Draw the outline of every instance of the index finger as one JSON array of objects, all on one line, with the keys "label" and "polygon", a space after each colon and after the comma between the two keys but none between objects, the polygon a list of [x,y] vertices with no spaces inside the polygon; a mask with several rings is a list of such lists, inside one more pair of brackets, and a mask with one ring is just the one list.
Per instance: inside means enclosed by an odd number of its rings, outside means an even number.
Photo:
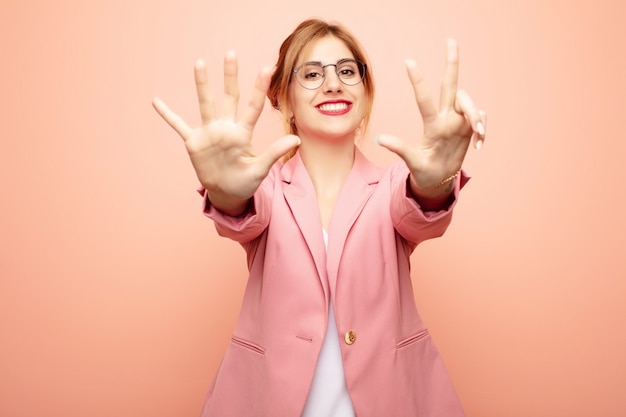
[{"label": "index finger", "polygon": [[458,45],[455,39],[448,39],[447,52],[447,61],[444,78],[441,89],[440,98],[440,111],[453,109],[457,93],[458,74],[459,60]]},{"label": "index finger", "polygon": [[429,122],[433,120],[437,117],[437,111],[425,83],[423,74],[419,69],[415,61],[407,59],[405,62],[408,75],[413,87],[416,101],[421,115],[424,122]]}]

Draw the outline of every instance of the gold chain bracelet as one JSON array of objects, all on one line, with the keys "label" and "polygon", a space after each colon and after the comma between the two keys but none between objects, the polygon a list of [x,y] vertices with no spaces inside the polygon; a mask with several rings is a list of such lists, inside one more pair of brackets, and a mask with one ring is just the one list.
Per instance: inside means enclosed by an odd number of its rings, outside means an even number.
[{"label": "gold chain bracelet", "polygon": [[440,182],[431,188],[437,188],[442,186],[452,181],[460,174],[461,170],[458,170],[457,172],[444,179]]}]

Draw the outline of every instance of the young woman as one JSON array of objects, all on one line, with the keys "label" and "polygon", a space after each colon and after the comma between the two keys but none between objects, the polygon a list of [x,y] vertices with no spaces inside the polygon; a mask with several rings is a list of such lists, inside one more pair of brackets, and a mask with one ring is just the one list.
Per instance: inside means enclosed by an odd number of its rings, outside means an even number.
[{"label": "young woman", "polygon": [[[250,271],[239,322],[205,403],[203,416],[331,417],[464,416],[463,411],[436,347],[416,310],[410,275],[410,255],[420,242],[442,235],[448,226],[457,197],[468,178],[460,168],[472,139],[478,149],[485,137],[485,116],[464,92],[457,90],[458,50],[455,41],[449,41],[447,64],[438,108],[428,95],[415,62],[407,61],[407,69],[424,124],[423,137],[407,142],[386,135],[377,139],[379,144],[399,155],[401,160],[384,170],[372,165],[354,144],[368,125],[375,88],[366,56],[354,37],[344,27],[318,20],[305,20],[282,44],[275,70],[266,68],[260,72],[250,104],[238,120],[237,60],[233,53],[226,54],[224,67],[225,95],[221,116],[216,113],[203,62],[196,63],[195,72],[202,126],[193,129],[158,99],[153,100],[157,111],[183,139],[202,188],[206,215],[214,221],[219,234],[238,241],[246,251]],[[251,146],[252,131],[261,112],[266,95],[283,116],[288,134],[274,142],[264,153],[255,154]]]}]

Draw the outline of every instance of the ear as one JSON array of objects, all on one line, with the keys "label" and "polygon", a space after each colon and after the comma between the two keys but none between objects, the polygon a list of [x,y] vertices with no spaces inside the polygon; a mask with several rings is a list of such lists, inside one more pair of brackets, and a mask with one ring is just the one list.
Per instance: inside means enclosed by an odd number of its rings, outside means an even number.
[{"label": "ear", "polygon": [[280,99],[279,101],[277,98],[275,109],[280,111],[283,115],[288,117],[288,119],[292,119],[294,117],[293,112],[290,108],[285,112],[281,105]]},{"label": "ear", "polygon": [[297,127],[295,121],[295,119],[292,115],[289,120],[290,132],[293,134],[297,134]]}]

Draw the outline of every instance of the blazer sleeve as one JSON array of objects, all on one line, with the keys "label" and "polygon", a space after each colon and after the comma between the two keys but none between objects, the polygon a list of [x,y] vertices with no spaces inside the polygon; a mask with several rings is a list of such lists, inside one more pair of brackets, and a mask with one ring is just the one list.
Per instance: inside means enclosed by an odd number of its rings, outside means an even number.
[{"label": "blazer sleeve", "polygon": [[453,209],[457,202],[460,191],[470,179],[467,173],[462,170],[460,175],[454,180],[453,198],[451,203],[446,209],[438,211],[424,211],[412,196],[408,186],[409,170],[404,164],[400,163],[391,168],[391,194],[390,209],[393,224],[396,230],[410,245],[412,250],[420,243],[426,240],[442,236],[451,222]]},{"label": "blazer sleeve", "polygon": [[243,245],[255,239],[268,227],[271,215],[271,210],[276,174],[276,168],[272,168],[269,174],[263,181],[251,199],[248,209],[241,215],[236,217],[230,216],[220,211],[213,206],[208,198],[206,191],[202,188],[198,190],[203,196],[203,214],[213,220],[217,231],[220,236],[229,238]]}]

